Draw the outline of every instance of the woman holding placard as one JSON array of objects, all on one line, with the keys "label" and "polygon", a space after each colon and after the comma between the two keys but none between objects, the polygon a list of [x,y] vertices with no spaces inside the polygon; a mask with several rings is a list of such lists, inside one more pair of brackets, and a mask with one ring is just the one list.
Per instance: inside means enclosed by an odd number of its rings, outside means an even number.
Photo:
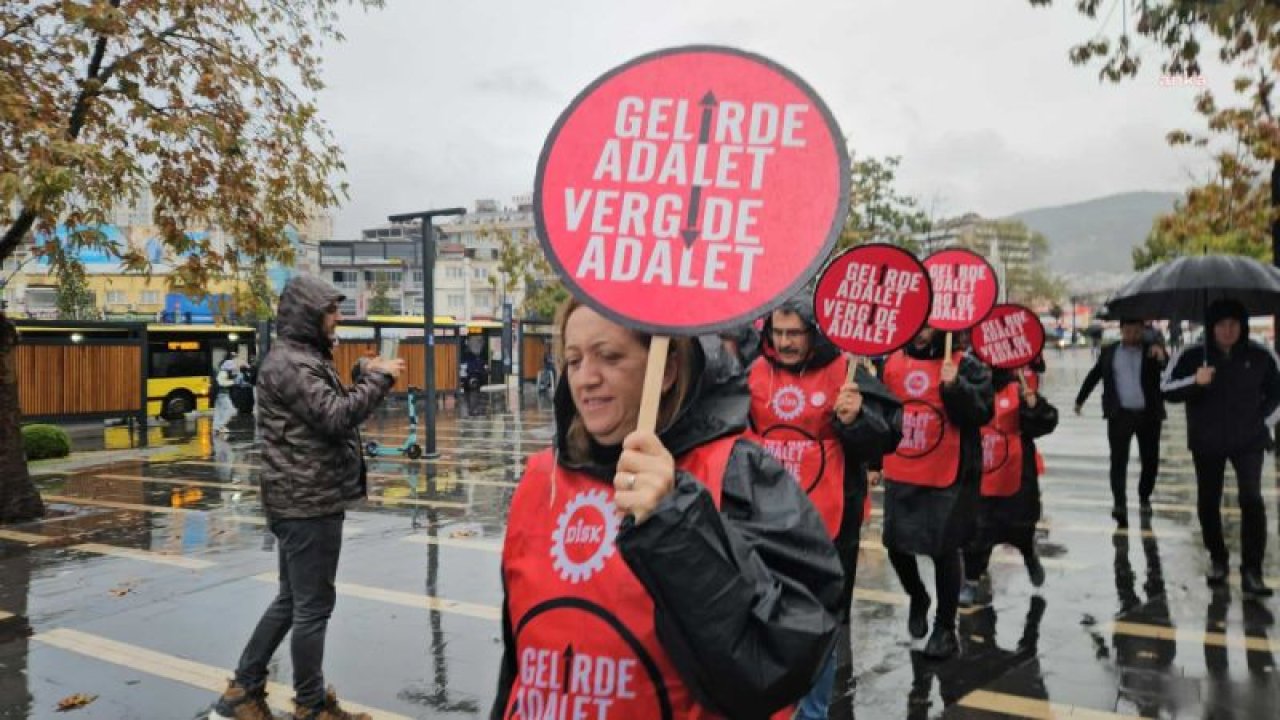
[{"label": "woman holding placard", "polygon": [[554,449],[531,457],[512,502],[503,557],[505,654],[492,718],[571,717],[649,718],[764,717],[802,697],[834,642],[842,569],[820,518],[799,487],[762,448],[742,438],[749,399],[741,375],[719,372],[696,341],[673,337],[664,368],[656,433],[636,430],[650,338],[609,320],[573,299],[563,307],[557,323],[562,371],[555,397],[557,432]]},{"label": "woman holding placard", "polygon": [[1022,554],[1032,584],[1038,588],[1044,583],[1045,574],[1034,545],[1035,530],[1041,515],[1038,460],[1035,439],[1053,432],[1058,422],[1058,410],[1037,392],[1034,372],[1028,367],[1012,370],[995,370],[992,375],[995,394],[995,413],[993,419],[982,431],[983,453],[983,471],[976,532],[964,552],[965,582],[960,595],[960,605],[970,605],[981,600],[980,581],[986,572],[994,545],[1004,543],[1012,545]]},{"label": "woman holding placard", "polygon": [[944,334],[927,327],[919,332],[911,344],[889,357],[882,378],[893,393],[903,400],[903,438],[896,451],[884,458],[885,489],[883,538],[892,565],[910,598],[908,629],[913,637],[922,638],[928,633],[927,614],[932,601],[919,575],[915,555],[929,555],[935,567],[936,611],[934,630],[923,651],[930,658],[947,658],[959,650],[954,626],[962,576],[961,550],[971,533],[981,474],[982,452],[979,430],[992,416],[993,394],[989,370],[973,358],[958,352],[944,357]]}]

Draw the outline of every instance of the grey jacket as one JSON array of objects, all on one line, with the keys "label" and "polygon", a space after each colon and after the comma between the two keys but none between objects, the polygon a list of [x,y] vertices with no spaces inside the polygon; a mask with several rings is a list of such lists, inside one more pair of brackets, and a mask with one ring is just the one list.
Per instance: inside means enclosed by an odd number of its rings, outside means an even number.
[{"label": "grey jacket", "polygon": [[301,276],[293,278],[282,292],[278,310],[278,338],[262,364],[257,383],[258,419],[265,468],[261,475],[261,497],[266,514],[272,519],[321,517],[343,511],[348,502],[366,497],[366,478],[358,427],[384,398],[392,384],[392,378],[382,373],[365,373],[353,387],[344,386],[333,364],[330,339],[323,334],[323,319],[326,307],[344,298],[337,290],[315,277]]}]

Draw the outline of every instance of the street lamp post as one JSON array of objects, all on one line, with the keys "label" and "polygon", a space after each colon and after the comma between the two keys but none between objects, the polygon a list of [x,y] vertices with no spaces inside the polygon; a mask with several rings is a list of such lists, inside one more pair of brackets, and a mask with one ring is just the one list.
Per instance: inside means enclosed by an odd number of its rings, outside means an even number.
[{"label": "street lamp post", "polygon": [[456,207],[391,215],[388,220],[395,223],[421,220],[421,246],[423,274],[424,350],[424,387],[426,447],[424,458],[439,458],[436,442],[435,334],[434,311],[434,277],[435,252],[432,221],[435,217],[460,216],[466,213],[465,208]]}]

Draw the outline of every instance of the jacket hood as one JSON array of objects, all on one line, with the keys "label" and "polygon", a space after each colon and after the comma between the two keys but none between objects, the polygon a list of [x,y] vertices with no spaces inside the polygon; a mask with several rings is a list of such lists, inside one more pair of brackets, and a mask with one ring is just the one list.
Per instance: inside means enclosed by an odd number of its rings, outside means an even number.
[{"label": "jacket hood", "polygon": [[[673,422],[657,434],[673,457],[678,458],[693,448],[720,437],[740,432],[746,428],[750,402],[745,375],[718,350],[718,337],[710,336],[696,339],[693,350],[695,381]],[[575,463],[569,461],[567,453],[567,431],[576,411],[571,395],[566,373],[562,373],[557,385],[554,401],[556,434],[555,445],[558,460],[563,466],[587,472],[597,477],[611,478],[615,471],[613,467],[602,467],[591,462]]]},{"label": "jacket hood", "polygon": [[1207,325],[1210,329],[1221,320],[1234,317],[1240,324],[1243,332],[1247,334],[1249,327],[1247,310],[1243,304],[1233,299],[1220,299],[1215,301],[1208,307],[1206,321]]},{"label": "jacket hood", "polygon": [[[942,359],[945,348],[945,331],[935,331],[929,345],[922,348],[915,345],[914,337],[903,349],[907,356],[921,360]],[[953,336],[953,352],[960,347],[956,342]]]},{"label": "jacket hood", "polygon": [[811,351],[809,357],[801,363],[789,365],[782,362],[772,341],[772,311],[766,316],[761,334],[762,338],[761,342],[762,354],[773,366],[793,372],[802,372],[807,369],[824,367],[837,359],[841,354],[839,350],[818,328],[812,299],[808,295],[803,294],[792,297],[774,310],[794,313],[800,316],[810,330]]},{"label": "jacket hood", "polygon": [[288,281],[281,295],[277,315],[277,331],[281,337],[318,348],[324,353],[331,349],[331,340],[323,334],[323,319],[327,307],[344,300],[345,296],[323,280],[309,275],[299,275]]}]

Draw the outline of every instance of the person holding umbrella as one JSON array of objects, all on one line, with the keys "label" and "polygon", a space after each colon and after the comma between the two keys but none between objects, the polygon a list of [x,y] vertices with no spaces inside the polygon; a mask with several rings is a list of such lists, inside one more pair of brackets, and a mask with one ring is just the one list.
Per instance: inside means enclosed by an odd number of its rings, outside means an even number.
[{"label": "person holding umbrella", "polygon": [[1205,342],[1187,347],[1167,369],[1161,386],[1166,401],[1186,404],[1188,446],[1192,453],[1198,488],[1198,512],[1204,544],[1210,555],[1211,567],[1206,579],[1212,587],[1226,584],[1230,557],[1222,535],[1221,506],[1226,462],[1230,462],[1237,476],[1238,500],[1242,516],[1240,573],[1245,594],[1267,597],[1273,593],[1262,581],[1262,568],[1267,535],[1265,509],[1261,491],[1263,452],[1272,446],[1272,430],[1280,414],[1280,368],[1274,351],[1247,338],[1248,318],[1246,307],[1236,299],[1219,299],[1207,308]]}]

